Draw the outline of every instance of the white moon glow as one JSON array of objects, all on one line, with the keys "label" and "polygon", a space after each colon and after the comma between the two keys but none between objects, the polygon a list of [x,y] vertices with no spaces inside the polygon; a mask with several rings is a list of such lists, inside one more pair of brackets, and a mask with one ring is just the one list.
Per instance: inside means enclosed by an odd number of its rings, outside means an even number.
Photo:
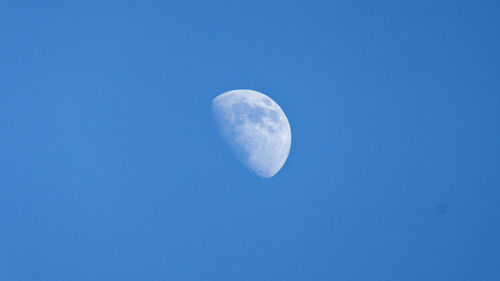
[{"label": "white moon glow", "polygon": [[212,105],[213,112],[220,131],[223,137],[230,145],[244,164],[258,175],[262,177],[269,178],[273,176],[281,169],[288,157],[291,145],[291,131],[288,119],[278,104],[264,94],[251,90],[234,90],[222,94],[218,96],[213,100]]}]

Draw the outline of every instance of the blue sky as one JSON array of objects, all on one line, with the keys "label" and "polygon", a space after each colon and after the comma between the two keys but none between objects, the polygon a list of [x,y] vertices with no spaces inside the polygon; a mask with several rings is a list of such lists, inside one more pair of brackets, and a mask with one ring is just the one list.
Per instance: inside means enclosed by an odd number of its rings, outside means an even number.
[{"label": "blue sky", "polygon": [[[0,280],[308,280],[500,280],[500,116],[499,1],[177,1],[1,1],[0,5]],[[259,179],[240,164],[218,134],[211,115],[211,99],[226,91],[243,87],[263,92],[281,105],[292,127],[292,148],[286,165],[272,180]]]}]

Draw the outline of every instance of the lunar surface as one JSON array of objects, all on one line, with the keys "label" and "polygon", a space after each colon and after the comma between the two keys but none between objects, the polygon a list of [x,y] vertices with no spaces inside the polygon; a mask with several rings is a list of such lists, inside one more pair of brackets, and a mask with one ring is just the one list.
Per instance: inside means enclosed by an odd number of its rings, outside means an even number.
[{"label": "lunar surface", "polygon": [[291,131],[288,119],[278,104],[264,94],[251,90],[234,90],[222,94],[216,97],[212,103],[212,108],[214,116],[222,136],[231,147],[241,161],[251,170],[261,177],[268,178],[272,177],[281,169],[288,157],[291,145]]}]

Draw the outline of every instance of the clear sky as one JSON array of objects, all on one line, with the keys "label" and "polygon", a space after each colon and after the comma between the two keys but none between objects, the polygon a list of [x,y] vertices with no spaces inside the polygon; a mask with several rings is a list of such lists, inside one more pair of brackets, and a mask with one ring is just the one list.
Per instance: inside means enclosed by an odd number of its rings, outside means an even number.
[{"label": "clear sky", "polygon": [[[168,280],[177,281],[270,280],[421,281],[500,280],[500,5],[498,1],[79,1],[38,1],[2,0],[0,10],[0,280],[16,281],[33,280]],[[287,114],[292,130],[292,149],[283,169],[272,179],[259,179],[238,162],[217,131],[211,115],[211,99],[226,91],[243,88],[257,90],[273,98]]]}]

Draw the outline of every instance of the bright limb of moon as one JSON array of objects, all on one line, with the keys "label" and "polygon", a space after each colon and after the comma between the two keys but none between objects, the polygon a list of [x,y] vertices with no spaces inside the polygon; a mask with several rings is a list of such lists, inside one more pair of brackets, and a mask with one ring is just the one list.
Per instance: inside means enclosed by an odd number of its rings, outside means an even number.
[{"label": "bright limb of moon", "polygon": [[212,109],[219,129],[223,137],[232,148],[243,163],[251,170],[261,177],[269,178],[273,176],[282,168],[288,157],[291,145],[291,129],[286,115],[277,103],[267,96],[259,92],[245,89],[246,90],[233,90],[222,94],[216,97],[212,103]]}]

